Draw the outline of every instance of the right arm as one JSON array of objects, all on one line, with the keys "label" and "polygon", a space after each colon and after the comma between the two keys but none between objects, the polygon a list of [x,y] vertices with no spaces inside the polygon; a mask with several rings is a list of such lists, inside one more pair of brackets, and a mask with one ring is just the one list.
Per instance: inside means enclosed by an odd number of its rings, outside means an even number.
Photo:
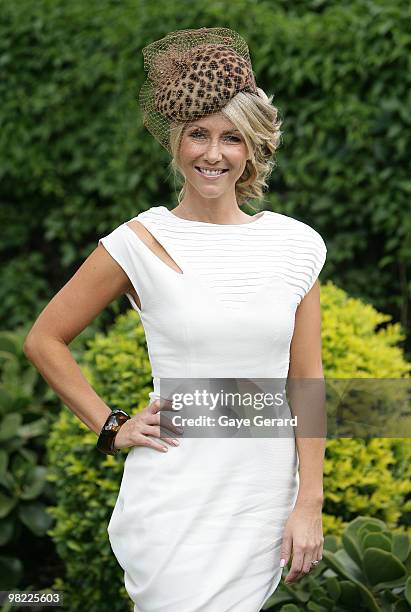
[{"label": "right arm", "polygon": [[105,250],[103,246],[99,244],[70,279],[45,307],[36,320],[26,337],[23,348],[25,354],[66,405],[95,433],[99,433],[111,410],[96,393],[87,381],[68,348],[68,344],[87,327],[92,320],[112,301],[127,291],[130,284],[128,277],[122,269]]},{"label": "right arm", "polygon": [[[25,354],[60,398],[79,419],[98,435],[112,409],[102,400],[87,381],[67,345],[88,326],[93,319],[112,301],[130,290],[131,284],[128,277],[120,265],[111,257],[100,243],[70,279],[45,307],[36,320],[26,337],[23,348]],[[143,423],[140,413],[128,421],[119,430],[125,440],[125,429],[129,432],[128,438],[134,437],[134,443],[145,444],[159,449],[164,446],[144,437],[142,433],[157,435],[147,429],[147,422]],[[152,424],[159,421],[159,414],[149,418]]]}]

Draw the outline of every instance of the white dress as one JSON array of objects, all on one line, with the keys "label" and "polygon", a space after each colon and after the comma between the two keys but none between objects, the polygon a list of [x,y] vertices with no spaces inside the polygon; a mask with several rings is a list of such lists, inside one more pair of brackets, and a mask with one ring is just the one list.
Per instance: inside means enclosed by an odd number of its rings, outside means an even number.
[{"label": "white dress", "polygon": [[[162,441],[170,450],[164,452],[136,445],[127,454],[118,497],[107,529],[112,550],[124,572],[125,587],[138,612],[258,612],[277,587],[281,577],[280,549],[285,523],[294,506],[298,490],[298,458],[294,437],[276,438],[198,438],[181,436],[177,448]],[[162,245],[180,269],[181,274],[164,262],[140,239],[126,221],[100,240],[110,254],[126,272],[141,301],[141,311],[130,293],[126,294],[132,306],[138,312],[145,330],[154,388],[147,398],[147,404],[159,397],[160,378],[287,378],[296,307],[315,282],[325,261],[326,246],[320,234],[308,225],[285,215],[269,211],[260,212],[250,223],[225,225],[181,219],[163,206],[155,206],[133,218],[141,222]]]}]

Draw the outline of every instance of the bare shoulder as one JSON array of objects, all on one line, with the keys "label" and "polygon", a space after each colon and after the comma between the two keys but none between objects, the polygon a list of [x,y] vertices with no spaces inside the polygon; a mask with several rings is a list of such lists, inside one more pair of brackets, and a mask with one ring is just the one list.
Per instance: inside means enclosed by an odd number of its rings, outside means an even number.
[{"label": "bare shoulder", "polygon": [[182,274],[182,270],[173,259],[165,248],[151,233],[142,223],[134,219],[126,223],[126,224],[146,245],[153,253],[155,255],[169,267],[175,271]]},{"label": "bare shoulder", "polygon": [[149,246],[155,246],[157,243],[157,241],[151,233],[139,220],[133,219],[125,224],[144,242]]},{"label": "bare shoulder", "polygon": [[310,290],[305,296],[297,308],[295,318],[294,330],[290,348],[290,358],[289,375],[295,377],[316,377],[321,374],[322,370],[321,351],[321,318],[320,295],[320,286],[317,279]]}]

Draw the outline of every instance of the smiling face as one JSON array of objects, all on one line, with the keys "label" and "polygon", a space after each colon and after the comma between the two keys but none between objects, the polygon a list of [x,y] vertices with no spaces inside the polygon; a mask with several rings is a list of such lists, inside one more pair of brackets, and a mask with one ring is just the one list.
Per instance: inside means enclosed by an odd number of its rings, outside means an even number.
[{"label": "smiling face", "polygon": [[[197,196],[206,198],[235,197],[235,184],[244,172],[248,156],[246,144],[241,134],[224,114],[216,113],[196,120],[186,126],[181,141],[179,155],[180,167],[186,179],[186,194],[193,196],[193,189]],[[213,176],[202,174],[201,169],[225,170],[223,173]]]}]

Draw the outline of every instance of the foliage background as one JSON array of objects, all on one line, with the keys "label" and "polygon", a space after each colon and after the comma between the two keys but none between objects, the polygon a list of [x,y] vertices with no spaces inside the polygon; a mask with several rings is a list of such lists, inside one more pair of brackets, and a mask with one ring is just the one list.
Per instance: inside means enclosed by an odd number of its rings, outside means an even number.
[{"label": "foliage background", "polygon": [[[167,154],[143,127],[136,97],[145,78],[141,50],[145,45],[175,29],[224,26],[234,28],[248,40],[257,83],[273,97],[283,123],[282,142],[265,200],[259,206],[296,217],[320,231],[328,247],[327,262],[321,274],[322,284],[331,278],[336,287],[387,314],[404,329],[404,337],[383,318],[369,312],[369,325],[363,322],[361,334],[350,322],[358,315],[357,302],[348,302],[337,292],[323,293],[331,305],[324,313],[324,359],[334,376],[345,375],[360,363],[363,372],[373,372],[373,363],[402,368],[399,357],[381,345],[374,354],[374,331],[405,350],[409,362],[411,354],[410,273],[411,252],[410,161],[410,5],[406,0],[218,0],[208,2],[125,0],[37,0],[0,0],[0,259],[0,329],[12,332],[0,340],[0,404],[3,416],[12,409],[18,415],[9,426],[16,427],[11,444],[2,440],[0,458],[0,574],[20,576],[22,585],[46,586],[53,572],[62,577],[62,569],[51,539],[38,535],[48,527],[42,509],[56,498],[51,482],[42,486],[46,462],[45,443],[54,420],[60,419],[61,403],[21,356],[21,339],[48,301],[67,282],[102,237],[123,221],[154,205],[176,206],[176,192]],[[410,505],[408,489],[394,483],[403,476],[405,447],[402,443],[389,451],[376,443],[370,455],[359,449],[360,464],[368,469],[370,459],[384,470],[389,500],[374,478],[353,500],[347,481],[352,466],[345,462],[329,498],[329,529],[336,529],[363,508],[364,496],[372,489],[372,512],[392,522],[399,519],[392,502],[402,497],[401,524],[409,527]],[[76,358],[83,356],[86,339],[108,329],[116,316],[130,307],[125,298],[110,305],[71,346]],[[342,346],[349,356],[356,355],[357,364],[343,360],[338,325],[350,330]],[[344,513],[332,520],[334,508],[344,509]],[[337,323],[332,311],[343,304]],[[342,456],[342,448],[334,447],[335,457]],[[253,213],[255,202],[245,212]],[[31,510],[35,503],[37,520]]]}]

